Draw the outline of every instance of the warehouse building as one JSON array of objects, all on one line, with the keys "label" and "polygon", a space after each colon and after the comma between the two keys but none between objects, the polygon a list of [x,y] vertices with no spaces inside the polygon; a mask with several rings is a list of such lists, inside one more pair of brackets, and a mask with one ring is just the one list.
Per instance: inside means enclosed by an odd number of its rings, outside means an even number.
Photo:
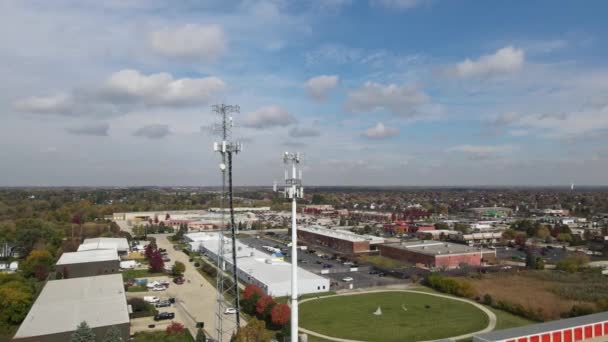
[{"label": "warehouse building", "polygon": [[[237,253],[237,276],[244,283],[257,285],[270,295],[278,297],[291,295],[291,264],[271,255],[237,241],[236,245]],[[191,250],[205,254],[213,260],[217,260],[217,255],[219,248],[219,234],[199,232],[185,235]],[[329,291],[330,284],[329,280],[298,267],[298,288],[299,294],[321,293]],[[221,265],[224,270],[231,269],[232,251],[231,239],[225,238],[224,247],[225,265]]]},{"label": "warehouse building", "polygon": [[128,341],[130,327],[128,310],[122,276],[117,274],[48,281],[19,328],[13,340],[23,342],[61,342],[70,341],[72,335],[80,323],[85,320],[95,334],[97,342],[102,342],[109,328],[115,326],[120,331],[124,341]]},{"label": "warehouse building", "polygon": [[297,228],[298,240],[302,242],[331,249],[340,253],[351,255],[355,254],[366,253],[375,248],[379,244],[384,243],[384,239],[376,236],[356,234],[350,231],[329,229],[319,226],[311,226]]},{"label": "warehouse building", "polygon": [[603,312],[595,314],[560,320],[503,330],[494,331],[489,333],[481,334],[473,337],[473,342],[573,342],[577,341],[598,342],[608,341],[608,312]]},{"label": "warehouse building", "polygon": [[96,250],[111,249],[116,250],[119,255],[123,255],[129,253],[129,246],[128,242],[126,238],[111,238],[104,237],[98,238],[85,239],[78,249],[79,253],[81,251]]},{"label": "warehouse building", "polygon": [[393,243],[378,245],[379,255],[406,262],[417,264],[430,269],[437,268],[444,268],[448,269],[455,268],[464,263],[473,266],[481,266],[484,262],[493,261],[497,258],[495,250],[475,248],[465,245],[446,242],[432,241],[416,241],[412,242]]},{"label": "warehouse building", "polygon": [[64,278],[73,278],[93,276],[116,273],[120,270],[120,260],[116,250],[112,249],[99,249],[97,250],[91,250],[68,253],[63,253],[56,264],[56,270],[62,273]]}]

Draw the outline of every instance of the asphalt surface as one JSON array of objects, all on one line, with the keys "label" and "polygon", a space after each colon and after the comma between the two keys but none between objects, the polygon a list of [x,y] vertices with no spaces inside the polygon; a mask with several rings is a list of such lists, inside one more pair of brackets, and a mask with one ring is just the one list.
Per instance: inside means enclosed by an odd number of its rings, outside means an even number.
[{"label": "asphalt surface", "polygon": [[[298,250],[298,266],[314,273],[330,279],[331,283],[330,290],[334,291],[343,289],[360,288],[383,286],[398,284],[403,284],[405,280],[386,276],[382,277],[374,274],[368,274],[373,269],[369,266],[363,267],[359,267],[348,265],[344,265],[343,262],[331,259],[332,254],[324,252],[318,249],[314,249],[315,253],[305,250]],[[286,246],[291,240],[287,235],[281,234],[277,234],[270,239],[260,236],[240,239],[240,241],[259,250],[267,252],[264,246],[280,248],[285,256],[285,261],[290,262],[291,258],[291,247]],[[343,279],[349,277],[354,279],[351,281],[344,281]],[[357,268],[357,271],[351,271],[351,268]]]},{"label": "asphalt surface", "polygon": [[[217,304],[216,297],[217,292],[214,285],[209,283],[194,267],[189,261],[189,257],[181,251],[176,251],[168,240],[166,234],[151,235],[156,238],[157,246],[166,249],[170,260],[165,266],[172,266],[176,260],[187,265],[183,276],[186,280],[185,284],[178,285],[172,282],[167,290],[158,292],[152,291],[131,293],[127,292],[127,297],[158,296],[161,300],[175,297],[177,302],[169,307],[159,308],[159,312],[175,312],[175,321],[183,323],[195,337],[197,331],[196,322],[204,322],[204,329],[215,338],[216,333],[215,329]],[[164,329],[173,320],[167,320],[155,323],[151,317],[132,320],[131,333],[139,331],[146,331]],[[235,324],[231,317],[224,318],[224,328],[233,329]],[[168,276],[163,277],[147,278],[151,280],[172,280]],[[148,324],[155,324],[156,328],[148,328]],[[246,322],[242,321],[242,325]]]}]

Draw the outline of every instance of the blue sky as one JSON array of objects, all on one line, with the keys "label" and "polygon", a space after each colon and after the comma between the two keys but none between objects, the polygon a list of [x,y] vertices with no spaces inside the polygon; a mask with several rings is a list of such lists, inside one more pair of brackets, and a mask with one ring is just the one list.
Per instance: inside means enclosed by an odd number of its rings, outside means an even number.
[{"label": "blue sky", "polygon": [[292,0],[194,1],[134,0],[82,1],[71,0],[41,1],[0,0],[0,72],[4,81],[0,95],[0,112],[4,118],[0,131],[0,158],[4,159],[1,185],[213,185],[218,183],[217,160],[210,147],[215,138],[206,130],[215,120],[209,106],[221,102],[241,105],[241,113],[235,115],[234,137],[245,141],[245,149],[236,162],[237,184],[265,185],[282,176],[281,155],[284,150],[301,151],[305,156],[305,183],[319,185],[513,185],[608,184],[608,87],[606,3],[602,1],[459,1],[437,0]]}]

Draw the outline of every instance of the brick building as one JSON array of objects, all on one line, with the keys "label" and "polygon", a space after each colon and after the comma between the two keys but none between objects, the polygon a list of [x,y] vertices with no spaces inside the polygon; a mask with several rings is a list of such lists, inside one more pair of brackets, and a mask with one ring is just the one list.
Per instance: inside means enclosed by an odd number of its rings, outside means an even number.
[{"label": "brick building", "polygon": [[446,242],[430,241],[414,241],[416,242],[397,243],[393,243],[378,245],[379,255],[410,263],[420,264],[428,268],[444,268],[448,269],[457,267],[463,263],[475,266],[482,266],[482,254],[483,256],[483,262],[496,259],[496,255],[494,250],[482,250],[464,245]]},{"label": "brick building", "polygon": [[360,235],[347,231],[330,229],[318,226],[313,226],[307,227],[298,228],[298,239],[304,242],[315,246],[319,246],[331,249],[344,254],[356,254],[369,252],[371,249],[375,249],[375,246],[384,242],[384,239],[379,237],[367,235]]}]

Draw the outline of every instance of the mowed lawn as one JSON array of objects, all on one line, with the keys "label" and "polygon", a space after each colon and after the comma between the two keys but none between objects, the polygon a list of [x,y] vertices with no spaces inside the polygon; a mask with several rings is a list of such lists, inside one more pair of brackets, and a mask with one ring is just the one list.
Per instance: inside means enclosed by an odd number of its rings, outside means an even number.
[{"label": "mowed lawn", "polygon": [[[401,292],[384,292],[356,295],[330,297],[303,303],[300,307],[300,323],[301,327],[323,334],[334,337],[366,341],[418,341],[438,339],[465,334],[481,330],[488,325],[488,318],[486,314],[471,304],[424,294]],[[379,317],[373,314],[379,306],[383,312]]]}]

